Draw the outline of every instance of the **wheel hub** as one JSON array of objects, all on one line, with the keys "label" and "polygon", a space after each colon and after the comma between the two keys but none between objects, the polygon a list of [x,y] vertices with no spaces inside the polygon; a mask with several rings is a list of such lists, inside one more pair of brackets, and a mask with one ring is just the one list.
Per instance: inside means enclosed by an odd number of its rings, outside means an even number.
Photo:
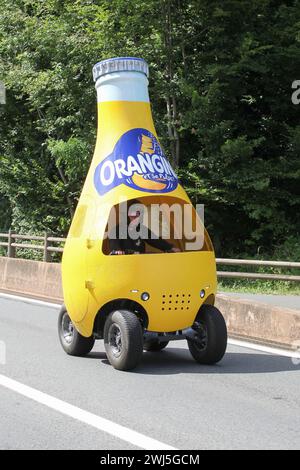
[{"label": "wheel hub", "polygon": [[205,324],[201,322],[196,322],[193,328],[196,332],[196,337],[195,335],[194,343],[198,350],[205,350],[207,346],[208,340],[208,335],[207,328]]},{"label": "wheel hub", "polygon": [[113,354],[114,354],[115,357],[121,356],[120,355],[122,351],[122,335],[120,327],[115,323],[110,326],[108,334],[109,340],[109,344]]},{"label": "wheel hub", "polygon": [[66,312],[63,316],[62,321],[62,329],[63,337],[65,341],[67,344],[71,344],[73,340],[74,334],[74,327],[70,318],[68,314]]}]

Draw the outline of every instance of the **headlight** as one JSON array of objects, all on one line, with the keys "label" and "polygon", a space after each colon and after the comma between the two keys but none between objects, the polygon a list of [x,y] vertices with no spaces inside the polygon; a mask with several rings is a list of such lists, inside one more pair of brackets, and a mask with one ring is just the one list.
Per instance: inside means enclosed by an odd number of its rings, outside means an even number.
[{"label": "headlight", "polygon": [[200,297],[203,298],[205,297],[205,291],[203,288],[200,292]]},{"label": "headlight", "polygon": [[141,298],[144,302],[145,301],[149,300],[150,296],[150,294],[146,292],[144,292],[141,294]]}]

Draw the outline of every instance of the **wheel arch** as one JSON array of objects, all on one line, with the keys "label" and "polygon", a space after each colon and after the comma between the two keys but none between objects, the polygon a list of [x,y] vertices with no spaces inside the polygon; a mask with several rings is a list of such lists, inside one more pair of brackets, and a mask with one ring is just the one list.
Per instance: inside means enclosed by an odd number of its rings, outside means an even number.
[{"label": "wheel arch", "polygon": [[205,304],[214,306],[215,304],[215,295],[213,294],[211,294],[204,300],[203,305]]},{"label": "wheel arch", "polygon": [[108,316],[112,311],[119,310],[128,310],[134,313],[138,317],[141,322],[143,328],[147,329],[149,321],[148,315],[146,311],[139,303],[132,300],[124,298],[121,298],[108,302],[101,307],[95,317],[93,328],[93,333],[97,336],[98,340],[103,338],[103,334],[105,321]]}]

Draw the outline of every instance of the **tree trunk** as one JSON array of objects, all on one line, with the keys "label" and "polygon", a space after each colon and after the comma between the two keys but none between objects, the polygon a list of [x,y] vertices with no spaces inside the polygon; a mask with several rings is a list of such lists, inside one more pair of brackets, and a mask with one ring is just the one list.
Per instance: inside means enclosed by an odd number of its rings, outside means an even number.
[{"label": "tree trunk", "polygon": [[177,129],[177,107],[176,98],[172,91],[174,75],[173,68],[173,48],[172,25],[171,4],[171,0],[163,0],[162,5],[162,10],[165,21],[165,25],[163,33],[167,59],[167,78],[169,85],[169,91],[166,97],[168,135],[170,142],[171,157],[173,166],[176,167],[179,165],[180,155],[180,141]]},{"label": "tree trunk", "polygon": [[[68,207],[70,214],[72,220],[75,213],[75,212],[73,203],[69,195],[67,194],[66,196]],[[61,179],[66,186],[68,182],[66,177],[62,169],[56,162],[56,165]]]}]

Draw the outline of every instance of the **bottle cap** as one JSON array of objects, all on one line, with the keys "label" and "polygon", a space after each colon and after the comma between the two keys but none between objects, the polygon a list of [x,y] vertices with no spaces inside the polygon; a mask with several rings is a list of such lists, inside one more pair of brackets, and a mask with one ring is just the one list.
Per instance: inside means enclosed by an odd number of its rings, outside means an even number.
[{"label": "bottle cap", "polygon": [[147,63],[144,59],[131,57],[123,57],[119,58],[113,58],[101,61],[94,65],[93,70],[93,77],[95,82],[102,76],[110,73],[117,72],[139,72],[145,74],[148,78],[149,74],[149,68]]}]

